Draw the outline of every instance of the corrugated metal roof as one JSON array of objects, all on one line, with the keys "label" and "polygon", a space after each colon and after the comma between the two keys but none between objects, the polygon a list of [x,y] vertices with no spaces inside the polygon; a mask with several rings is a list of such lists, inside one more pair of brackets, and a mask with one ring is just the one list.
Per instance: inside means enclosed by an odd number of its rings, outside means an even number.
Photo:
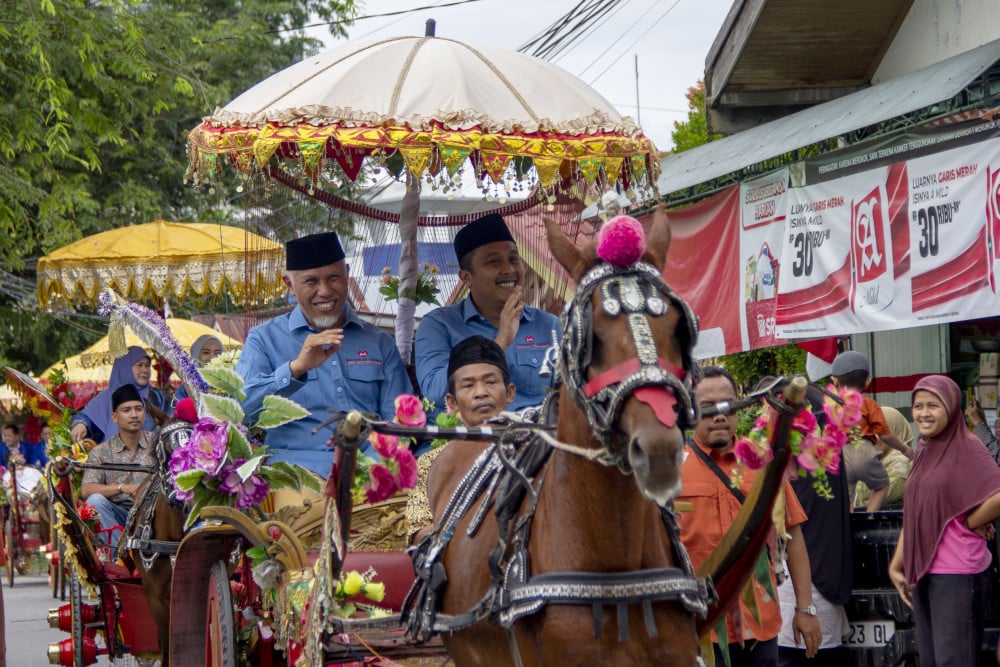
[{"label": "corrugated metal roof", "polygon": [[703,183],[788,152],[877,123],[892,119],[952,98],[1000,58],[1000,40],[996,40],[928,67],[734,135],[663,159],[658,187],[663,195]]}]

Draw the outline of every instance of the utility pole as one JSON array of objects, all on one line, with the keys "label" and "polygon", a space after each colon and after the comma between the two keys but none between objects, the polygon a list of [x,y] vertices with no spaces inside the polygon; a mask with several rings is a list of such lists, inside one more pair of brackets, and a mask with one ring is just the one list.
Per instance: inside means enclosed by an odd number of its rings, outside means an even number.
[{"label": "utility pole", "polygon": [[634,54],[635,72],[636,106],[636,122],[641,128],[641,116],[639,94],[639,81],[638,58],[638,53]]}]

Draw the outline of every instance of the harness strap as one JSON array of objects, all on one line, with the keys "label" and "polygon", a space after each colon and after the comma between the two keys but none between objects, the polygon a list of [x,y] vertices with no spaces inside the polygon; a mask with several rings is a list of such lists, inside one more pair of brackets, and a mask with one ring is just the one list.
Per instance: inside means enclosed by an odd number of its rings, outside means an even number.
[{"label": "harness strap", "polygon": [[129,536],[124,541],[127,549],[136,550],[146,553],[151,553],[173,555],[178,551],[180,542],[156,540],[141,537]]},{"label": "harness strap", "polygon": [[[642,363],[636,356],[626,361],[621,363],[599,374],[586,383],[583,387],[583,392],[587,398],[591,398],[604,388],[621,382],[642,368]],[[661,357],[657,357],[657,365],[660,369],[672,374],[682,381],[686,377],[686,370]]]}]

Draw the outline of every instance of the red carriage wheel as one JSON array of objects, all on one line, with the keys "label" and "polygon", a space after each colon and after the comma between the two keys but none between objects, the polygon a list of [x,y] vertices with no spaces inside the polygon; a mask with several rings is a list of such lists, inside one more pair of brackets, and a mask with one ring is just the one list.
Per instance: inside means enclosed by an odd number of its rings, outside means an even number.
[{"label": "red carriage wheel", "polygon": [[206,617],[206,640],[205,663],[206,667],[235,667],[236,649],[232,598],[228,572],[225,562],[219,560],[210,568]]}]

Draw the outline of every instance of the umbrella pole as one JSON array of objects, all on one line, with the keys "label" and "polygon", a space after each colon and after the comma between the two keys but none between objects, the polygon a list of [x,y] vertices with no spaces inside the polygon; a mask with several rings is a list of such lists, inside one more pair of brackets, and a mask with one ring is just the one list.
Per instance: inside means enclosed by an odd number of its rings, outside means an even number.
[{"label": "umbrella pole", "polygon": [[399,293],[395,332],[397,346],[405,366],[411,366],[413,362],[412,356],[414,335],[414,320],[416,303],[413,297],[418,281],[418,255],[417,232],[420,203],[420,180],[407,173],[407,187],[402,201],[399,225],[401,241],[401,251],[399,269]]}]

